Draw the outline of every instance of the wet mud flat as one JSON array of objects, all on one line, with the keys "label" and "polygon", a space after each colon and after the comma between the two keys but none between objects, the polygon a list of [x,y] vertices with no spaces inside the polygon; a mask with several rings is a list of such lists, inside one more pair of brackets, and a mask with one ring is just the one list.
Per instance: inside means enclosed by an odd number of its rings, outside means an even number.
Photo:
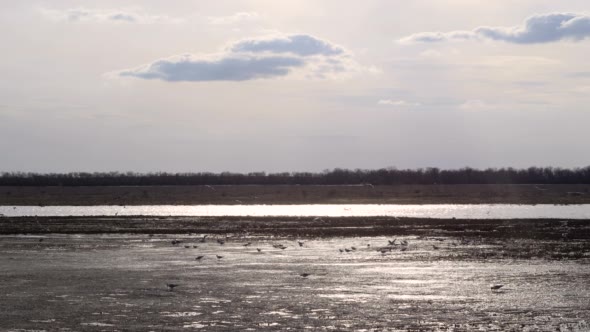
[{"label": "wet mud flat", "polygon": [[[0,218],[0,267],[0,330],[5,331],[192,331],[266,331],[590,331],[590,248],[589,221],[543,220],[420,220],[385,218],[240,218],[131,218]],[[18,232],[8,231],[8,225],[28,225]],[[504,285],[493,291],[490,285]],[[166,284],[179,285],[171,290]]]}]

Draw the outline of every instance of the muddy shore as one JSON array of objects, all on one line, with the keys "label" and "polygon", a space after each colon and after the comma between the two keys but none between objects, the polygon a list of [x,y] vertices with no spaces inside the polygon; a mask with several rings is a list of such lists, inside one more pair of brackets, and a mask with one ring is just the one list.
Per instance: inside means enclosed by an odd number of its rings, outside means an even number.
[{"label": "muddy shore", "polygon": [[590,204],[590,185],[407,185],[385,186],[325,186],[269,185],[265,186],[246,185],[242,186],[181,186],[99,187],[20,187],[0,186],[0,205],[163,205],[232,204],[585,204]]},{"label": "muddy shore", "polygon": [[[0,293],[0,331],[11,331],[384,331],[588,331],[590,327],[590,222],[586,220],[447,220],[378,218],[76,218],[0,218]],[[504,285],[498,290],[492,290],[490,285]],[[171,291],[167,284],[179,285]]]}]

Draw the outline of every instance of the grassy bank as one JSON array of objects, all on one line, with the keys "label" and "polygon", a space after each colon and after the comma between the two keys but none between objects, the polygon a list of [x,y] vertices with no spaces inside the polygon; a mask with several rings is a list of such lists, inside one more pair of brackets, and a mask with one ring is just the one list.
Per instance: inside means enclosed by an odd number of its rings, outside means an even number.
[{"label": "grassy bank", "polygon": [[126,186],[60,187],[18,187],[4,186],[0,187],[0,205],[152,205],[157,204],[174,205],[221,204],[489,204],[590,204],[590,185],[412,185],[374,186],[272,185],[245,185],[243,186],[144,186],[140,187]]}]

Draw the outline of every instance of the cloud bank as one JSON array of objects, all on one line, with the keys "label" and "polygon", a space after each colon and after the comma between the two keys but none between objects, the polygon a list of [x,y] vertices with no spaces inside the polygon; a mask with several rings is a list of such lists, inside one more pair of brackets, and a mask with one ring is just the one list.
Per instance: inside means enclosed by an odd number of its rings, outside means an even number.
[{"label": "cloud bank", "polygon": [[526,19],[522,25],[510,27],[490,27],[486,26],[478,27],[472,30],[462,30],[446,32],[422,32],[405,37],[399,40],[401,43],[421,42],[425,43],[458,40],[494,40],[520,44],[529,44],[554,42],[562,40],[570,40],[579,41],[590,37],[590,15],[579,13],[550,13],[544,14],[534,15]]},{"label": "cloud bank", "polygon": [[157,60],[149,64],[135,68],[121,71],[117,75],[124,77],[132,77],[144,79],[157,79],[172,82],[186,81],[191,82],[214,81],[243,81],[257,79],[266,79],[286,76],[300,70],[305,78],[328,78],[339,75],[353,72],[359,67],[351,58],[349,54],[341,47],[309,35],[296,34],[298,35],[286,35],[240,40],[228,46],[222,53],[211,55],[201,56],[188,54]]}]

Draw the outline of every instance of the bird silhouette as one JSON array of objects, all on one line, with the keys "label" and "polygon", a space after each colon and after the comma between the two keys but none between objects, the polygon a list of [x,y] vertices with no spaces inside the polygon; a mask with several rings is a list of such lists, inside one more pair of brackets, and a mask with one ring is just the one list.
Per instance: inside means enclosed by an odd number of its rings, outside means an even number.
[{"label": "bird silhouette", "polygon": [[256,248],[258,252],[261,252],[261,249],[260,248]]},{"label": "bird silhouette", "polygon": [[221,245],[222,245],[226,242],[225,241],[221,239],[217,239],[217,242]]},{"label": "bird silhouette", "polygon": [[299,246],[302,247],[303,247],[304,243],[305,242],[299,241],[298,242]]},{"label": "bird silhouette", "polygon": [[338,249],[340,253],[343,253],[345,251],[342,249]]},{"label": "bird silhouette", "polygon": [[504,286],[503,284],[494,284],[496,285],[491,285],[491,287],[490,287],[492,291],[498,290]]},{"label": "bird silhouette", "polygon": [[388,240],[389,245],[395,245],[396,239],[392,239],[394,240]]},{"label": "bird silhouette", "polygon": [[311,275],[308,273],[303,273],[299,275],[302,276],[300,277],[306,278]]},{"label": "bird silhouette", "polygon": [[167,283],[166,286],[167,286],[169,291],[173,291],[174,288],[180,285],[172,283]]},{"label": "bird silhouette", "polygon": [[438,246],[434,245],[432,245],[432,246],[434,250],[438,250],[440,248]]},{"label": "bird silhouette", "polygon": [[198,260],[202,260],[200,259],[204,258],[204,255],[199,255],[201,256],[198,256],[194,259]]},{"label": "bird silhouette", "polygon": [[224,256],[216,255],[217,259],[222,259],[223,257]]},{"label": "bird silhouette", "polygon": [[201,243],[205,243],[206,241],[207,235],[204,235],[202,239],[200,241]]},{"label": "bird silhouette", "polygon": [[249,242],[245,244],[242,246],[246,247],[251,245],[251,242]]},{"label": "bird silhouette", "polygon": [[347,253],[353,251],[351,250],[347,248],[344,249]]},{"label": "bird silhouette", "polygon": [[356,251],[357,249],[357,248],[353,246],[352,245],[351,250]]}]

